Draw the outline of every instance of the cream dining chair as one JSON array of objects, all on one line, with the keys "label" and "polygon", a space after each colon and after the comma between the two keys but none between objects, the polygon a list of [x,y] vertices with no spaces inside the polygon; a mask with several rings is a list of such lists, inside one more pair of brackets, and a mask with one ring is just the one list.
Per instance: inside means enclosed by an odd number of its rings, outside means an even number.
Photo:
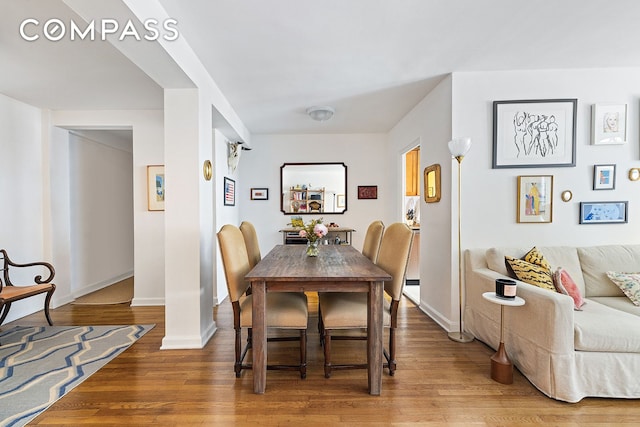
[{"label": "cream dining chair", "polygon": [[259,242],[255,228],[252,223],[247,221],[243,221],[240,225],[240,230],[242,233],[248,254],[250,267],[252,269],[261,259],[261,255],[260,251]]},{"label": "cream dining chair", "polygon": [[[376,264],[392,276],[392,280],[384,283],[385,297],[384,304],[383,321],[385,328],[389,328],[389,342],[388,349],[383,349],[386,362],[383,366],[388,367],[390,375],[394,375],[396,368],[396,354],[395,331],[398,325],[397,320],[398,307],[404,285],[406,269],[413,237],[413,233],[405,223],[394,223],[385,230],[380,247]],[[333,293],[329,292],[319,294],[320,319],[321,327],[321,342],[324,346],[325,363],[324,368],[326,378],[330,378],[332,369],[342,369],[367,368],[367,364],[351,364],[333,365],[331,361],[331,339],[367,339],[364,335],[337,335],[332,337],[332,330],[362,330],[367,328],[367,293]]]},{"label": "cream dining chair", "polygon": [[[240,377],[242,369],[251,369],[251,364],[242,364],[248,351],[252,346],[251,335],[252,321],[252,296],[246,294],[251,285],[243,278],[251,270],[247,251],[242,233],[238,227],[228,224],[223,226],[217,234],[229,296],[233,309],[233,313],[235,336],[235,358],[234,369],[236,377]],[[303,293],[272,292],[266,294],[266,324],[268,328],[299,331],[299,337],[280,337],[268,338],[268,341],[283,341],[300,340],[300,359],[298,365],[268,365],[266,369],[291,370],[299,370],[301,378],[306,378],[306,332],[308,316],[307,296]],[[242,328],[248,329],[247,345],[242,349]]]},{"label": "cream dining chair", "polygon": [[381,242],[385,227],[382,221],[376,220],[371,223],[368,228],[366,232],[362,250],[362,254],[372,261],[372,262],[376,263]]}]

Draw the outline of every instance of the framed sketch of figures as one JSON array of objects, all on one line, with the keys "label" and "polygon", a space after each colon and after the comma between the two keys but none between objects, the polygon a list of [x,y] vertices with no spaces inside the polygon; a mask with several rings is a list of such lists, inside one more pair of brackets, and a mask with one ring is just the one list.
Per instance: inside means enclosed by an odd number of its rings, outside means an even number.
[{"label": "framed sketch of figures", "polygon": [[592,145],[606,145],[625,144],[627,141],[627,104],[615,105],[594,104],[592,107]]},{"label": "framed sketch of figures", "polygon": [[576,121],[577,99],[547,99],[537,100],[493,101],[493,168],[575,167],[576,161]]}]

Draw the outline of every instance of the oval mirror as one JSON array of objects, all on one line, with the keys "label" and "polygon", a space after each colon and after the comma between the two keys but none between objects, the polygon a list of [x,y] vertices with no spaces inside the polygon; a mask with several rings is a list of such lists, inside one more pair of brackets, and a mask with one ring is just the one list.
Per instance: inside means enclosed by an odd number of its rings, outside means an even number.
[{"label": "oval mirror", "polygon": [[564,190],[563,192],[562,190],[561,197],[562,201],[567,202],[571,200],[572,198],[572,192],[569,190]]},{"label": "oval mirror", "polygon": [[299,215],[324,213],[343,214],[347,209],[347,166],[343,163],[284,163],[281,167],[281,211],[286,215]]},{"label": "oval mirror", "polygon": [[636,181],[640,179],[640,169],[638,168],[631,168],[629,171],[629,180],[634,181]]},{"label": "oval mirror", "polygon": [[426,203],[432,203],[439,202],[441,197],[441,168],[439,164],[435,164],[429,166],[425,168],[424,173],[424,198]]}]

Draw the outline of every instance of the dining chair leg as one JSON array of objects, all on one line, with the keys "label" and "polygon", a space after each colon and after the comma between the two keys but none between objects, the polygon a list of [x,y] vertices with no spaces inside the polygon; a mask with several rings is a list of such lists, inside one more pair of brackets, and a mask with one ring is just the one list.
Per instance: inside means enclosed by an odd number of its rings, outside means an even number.
[{"label": "dining chair leg", "polygon": [[301,379],[306,379],[306,363],[307,359],[306,350],[307,343],[306,330],[302,329],[300,332],[300,373]]},{"label": "dining chair leg", "polygon": [[235,358],[234,369],[235,375],[238,379],[241,375],[242,367],[242,345],[241,328],[235,328]]},{"label": "dining chair leg", "polygon": [[395,328],[390,328],[389,333],[389,356],[388,361],[389,375],[392,376],[394,375],[396,369],[395,348]]},{"label": "dining chair leg", "polygon": [[325,378],[331,378],[331,335],[329,330],[323,330],[324,342],[324,355],[325,361],[324,366]]}]

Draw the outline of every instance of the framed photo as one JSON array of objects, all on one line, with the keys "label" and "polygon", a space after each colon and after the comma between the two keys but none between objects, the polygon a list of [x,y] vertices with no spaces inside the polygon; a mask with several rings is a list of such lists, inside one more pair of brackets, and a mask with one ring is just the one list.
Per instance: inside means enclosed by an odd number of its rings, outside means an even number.
[{"label": "framed photo", "polygon": [[346,205],[346,199],[344,194],[340,194],[336,196],[336,207],[340,208],[344,208]]},{"label": "framed photo", "polygon": [[553,180],[553,176],[549,175],[543,175],[541,176],[518,176],[517,181],[517,223],[552,223]]},{"label": "framed photo", "polygon": [[628,211],[628,201],[618,201],[610,202],[580,202],[580,216],[579,223],[584,224],[622,223],[627,223]]},{"label": "framed photo", "polygon": [[224,178],[224,206],[235,206],[235,180],[225,177]]},{"label": "framed photo", "polygon": [[623,144],[627,143],[627,104],[622,104],[618,105],[594,104],[592,107],[592,145],[608,145]]},{"label": "framed photo", "polygon": [[268,200],[268,188],[251,188],[251,200]]},{"label": "framed photo", "polygon": [[576,115],[577,99],[548,99],[538,100],[493,101],[493,168],[558,167],[574,167],[576,163]]},{"label": "framed photo", "polygon": [[615,182],[616,164],[609,164],[607,165],[594,165],[593,190],[611,190],[615,189]]},{"label": "framed photo", "polygon": [[147,181],[148,203],[148,211],[165,211],[165,186],[164,165],[147,165]]},{"label": "framed photo", "polygon": [[377,199],[377,186],[358,186],[358,199]]}]

